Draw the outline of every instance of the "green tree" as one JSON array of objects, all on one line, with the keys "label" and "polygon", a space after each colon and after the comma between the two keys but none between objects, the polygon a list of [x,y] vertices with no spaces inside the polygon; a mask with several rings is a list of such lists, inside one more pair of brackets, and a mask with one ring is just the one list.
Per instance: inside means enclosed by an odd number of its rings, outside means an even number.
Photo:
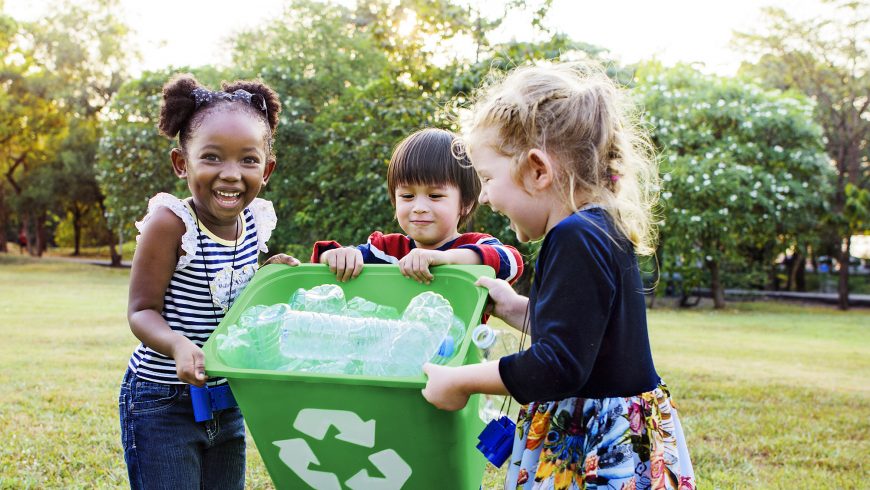
[{"label": "green tree", "polygon": [[658,65],[648,65],[638,72],[637,95],[645,108],[655,144],[661,150],[663,179],[662,268],[667,273],[682,273],[688,287],[701,281],[703,269],[707,272],[716,308],[724,307],[725,274],[729,272],[744,276],[759,264],[763,273],[771,270],[775,257],[789,249],[803,247],[814,238],[818,222],[826,211],[832,171],[822,150],[822,131],[811,119],[812,105],[799,94],[764,90],[740,79],[704,75],[687,66],[665,69]]},{"label": "green tree", "polygon": [[[476,8],[448,1],[435,2],[366,0],[352,9],[330,3],[296,0],[289,5],[282,18],[272,24],[237,37],[234,63],[251,76],[259,76],[281,93],[284,109],[277,134],[278,168],[265,193],[274,203],[281,223],[273,236],[273,250],[289,249],[304,259],[313,240],[329,238],[352,243],[363,241],[371,230],[398,231],[385,185],[388,160],[396,143],[413,131],[427,125],[458,130],[455,114],[467,101],[467,97],[493,68],[505,70],[525,61],[564,57],[570,59],[593,57],[604,51],[559,35],[540,43],[513,43],[491,46],[486,36],[504,18],[484,19]],[[482,208],[468,228],[488,231],[506,241],[516,243],[505,218]],[[473,58],[457,46],[470,36],[477,48]],[[543,18],[548,2],[535,2],[537,18]],[[533,2],[508,2],[506,9],[528,8]]]},{"label": "green tree", "polygon": [[123,76],[126,59],[126,27],[113,15],[118,2],[111,0],[101,0],[86,5],[56,6],[49,15],[33,23],[19,24],[4,22],[14,34],[6,47],[11,54],[4,59],[3,81],[9,96],[2,101],[7,109],[0,132],[12,135],[3,163],[7,182],[14,192],[12,205],[19,210],[20,220],[29,231],[31,222],[35,230],[35,241],[30,237],[31,253],[41,254],[48,242],[45,227],[54,210],[69,208],[75,213],[99,200],[93,174],[93,158],[98,136],[97,116],[117,89]]},{"label": "green tree", "polygon": [[48,201],[50,211],[57,216],[69,216],[72,229],[74,254],[79,256],[83,231],[88,230],[92,236],[98,236],[105,239],[109,237],[105,219],[95,221],[91,217],[103,215],[94,211],[99,211],[99,204],[103,198],[95,179],[95,157],[99,131],[98,120],[94,117],[71,120],[68,135],[61,144],[54,160],[44,167],[47,173],[45,187],[51,191]]},{"label": "green tree", "polygon": [[823,2],[836,7],[825,14],[802,20],[793,17],[782,8],[768,8],[763,11],[764,31],[754,33],[737,33],[736,40],[746,51],[759,56],[757,63],[745,63],[742,70],[775,87],[798,90],[815,100],[814,118],[823,127],[826,152],[836,165],[835,191],[831,197],[832,226],[836,240],[831,248],[839,258],[840,267],[838,288],[840,309],[848,309],[849,246],[852,234],[867,232],[866,221],[849,213],[865,210],[859,204],[870,200],[870,145],[870,35],[870,5],[865,1],[843,0]]},{"label": "green tree", "polygon": [[[4,88],[0,93],[0,171],[4,179],[0,183],[0,229],[2,233],[0,250],[6,251],[6,236],[13,210],[21,208],[16,201],[24,190],[23,181],[27,174],[51,159],[66,133],[67,116],[60,105],[52,97],[52,78],[35,59],[30,25],[18,22],[7,16],[0,14],[0,43],[6,55],[0,59],[0,84]],[[25,209],[25,213],[19,213],[15,220],[18,226],[24,228],[28,236],[29,250],[34,254],[39,250],[32,232],[33,214]]]}]

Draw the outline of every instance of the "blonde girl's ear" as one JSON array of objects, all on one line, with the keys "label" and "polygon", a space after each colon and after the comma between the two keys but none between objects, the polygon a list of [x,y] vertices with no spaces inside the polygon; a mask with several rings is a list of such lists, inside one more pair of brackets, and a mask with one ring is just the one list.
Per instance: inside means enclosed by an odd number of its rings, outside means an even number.
[{"label": "blonde girl's ear", "polygon": [[528,151],[525,161],[521,168],[521,180],[528,190],[543,190],[552,185],[555,179],[555,173],[556,169],[554,160],[547,153],[539,149],[535,148]]},{"label": "blonde girl's ear", "polygon": [[173,148],[170,152],[170,157],[172,164],[173,170],[177,177],[184,179],[187,177],[187,163],[186,158],[183,151],[179,148]]}]

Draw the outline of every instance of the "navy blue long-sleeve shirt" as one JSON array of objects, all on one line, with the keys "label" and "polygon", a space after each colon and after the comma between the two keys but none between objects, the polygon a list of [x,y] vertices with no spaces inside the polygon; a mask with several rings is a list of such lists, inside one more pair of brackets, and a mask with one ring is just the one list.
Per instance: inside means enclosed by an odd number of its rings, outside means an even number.
[{"label": "navy blue long-sleeve shirt", "polygon": [[633,246],[613,225],[605,210],[594,208],[569,215],[547,233],[537,260],[534,279],[529,297],[531,345],[526,351],[502,358],[499,365],[501,377],[511,395],[521,403],[559,400],[570,397],[600,398],[635,395],[653,390],[660,381],[653,364],[648,335],[643,287]]}]

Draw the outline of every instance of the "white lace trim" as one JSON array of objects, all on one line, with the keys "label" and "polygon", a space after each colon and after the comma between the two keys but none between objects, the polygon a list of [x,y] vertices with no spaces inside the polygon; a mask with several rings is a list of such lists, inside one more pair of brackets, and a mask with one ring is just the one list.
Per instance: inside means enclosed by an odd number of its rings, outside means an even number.
[{"label": "white lace trim", "polygon": [[255,198],[248,207],[252,212],[256,228],[258,241],[258,250],[263,253],[268,253],[268,248],[266,244],[270,237],[272,232],[276,226],[277,222],[277,218],[272,203],[267,200],[259,198]]},{"label": "white lace trim", "polygon": [[184,254],[180,256],[176,265],[175,270],[181,270],[188,266],[195,256],[197,247],[197,234],[196,221],[183,201],[172,195],[167,193],[158,193],[149,200],[147,213],[142,220],[135,223],[136,228],[140,231],[140,235],[136,235],[137,244],[144,225],[152,216],[156,210],[162,207],[168,208],[175,214],[181,218],[185,225],[186,231],[181,237],[182,241],[181,246]]}]

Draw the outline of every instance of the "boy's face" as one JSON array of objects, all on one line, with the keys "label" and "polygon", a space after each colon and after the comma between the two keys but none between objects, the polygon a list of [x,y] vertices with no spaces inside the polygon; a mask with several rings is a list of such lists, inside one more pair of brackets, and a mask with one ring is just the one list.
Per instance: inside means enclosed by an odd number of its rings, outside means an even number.
[{"label": "boy's face", "polygon": [[451,185],[438,186],[428,185],[406,184],[397,186],[395,191],[396,215],[400,226],[405,233],[416,242],[417,247],[427,249],[436,249],[458,236],[457,228],[462,212],[459,188]]}]

